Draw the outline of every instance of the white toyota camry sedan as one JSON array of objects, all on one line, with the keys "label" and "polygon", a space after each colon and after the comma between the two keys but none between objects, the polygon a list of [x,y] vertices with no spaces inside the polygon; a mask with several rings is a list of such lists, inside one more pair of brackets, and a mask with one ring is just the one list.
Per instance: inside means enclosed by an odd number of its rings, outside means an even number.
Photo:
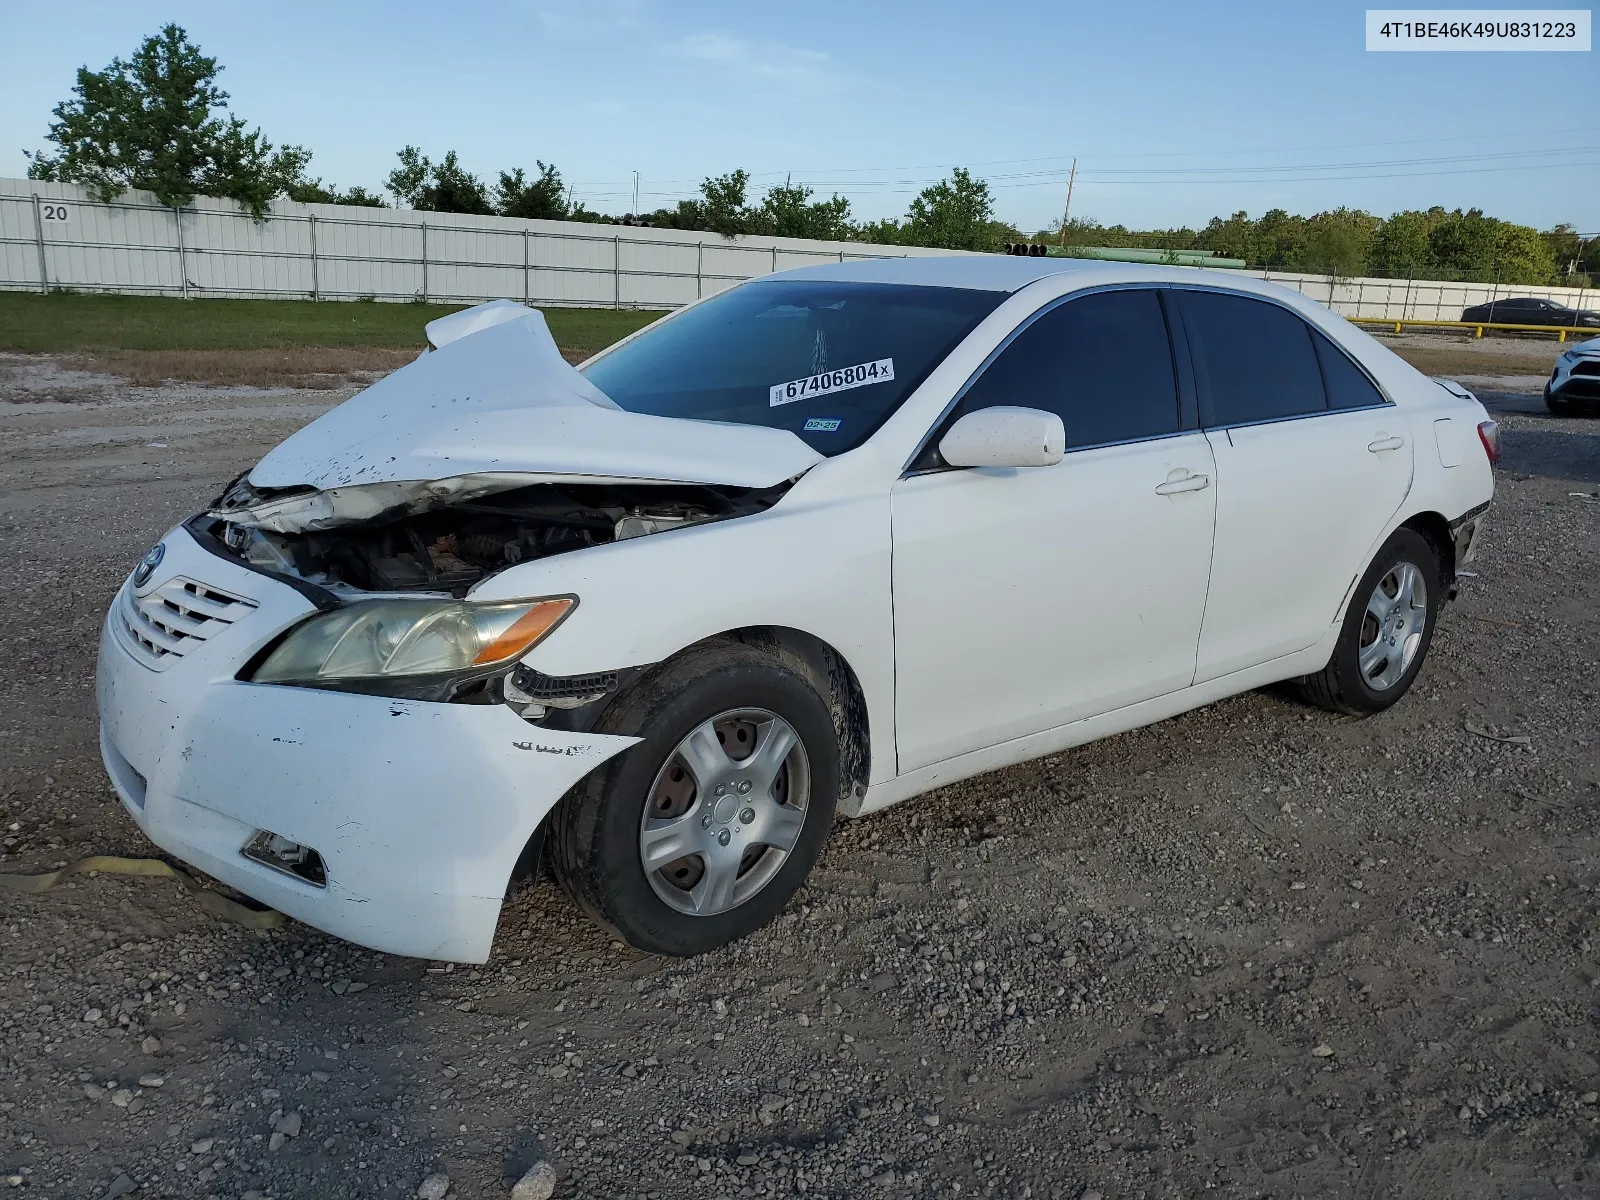
[{"label": "white toyota camry sedan", "polygon": [[1292,679],[1309,701],[1348,714],[1380,713],[1412,685],[1492,495],[1498,431],[1470,392],[1426,377],[1329,310],[1278,287],[1222,272],[988,255],[830,264],[764,277],[675,312],[575,369],[562,360],[539,313],[504,301],[430,324],[430,351],[289,437],[146,555],[111,604],[100,645],[98,687],[104,765],[129,814],[157,845],[245,893],[328,932],[387,952],[473,962],[486,959],[507,889],[546,860],[578,905],[636,948],[693,955],[769,922],[803,884],[839,812],[854,818],[969,776],[1163,719],[1245,690]]}]

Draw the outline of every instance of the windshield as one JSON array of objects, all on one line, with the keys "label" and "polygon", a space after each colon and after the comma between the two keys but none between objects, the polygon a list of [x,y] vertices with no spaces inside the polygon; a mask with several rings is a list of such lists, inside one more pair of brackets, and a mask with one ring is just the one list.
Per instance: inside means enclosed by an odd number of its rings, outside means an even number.
[{"label": "windshield", "polygon": [[941,287],[774,279],[735,287],[645,332],[584,368],[584,374],[622,409],[636,413],[774,427],[792,431],[820,453],[830,456],[852,449],[871,435],[946,354],[1005,297],[1006,293]]}]

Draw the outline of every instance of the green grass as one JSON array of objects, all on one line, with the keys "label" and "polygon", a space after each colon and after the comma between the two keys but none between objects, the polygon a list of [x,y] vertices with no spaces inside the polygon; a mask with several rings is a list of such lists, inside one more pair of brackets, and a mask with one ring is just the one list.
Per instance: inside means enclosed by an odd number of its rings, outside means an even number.
[{"label": "green grass", "polygon": [[[273,300],[183,299],[79,294],[37,294],[0,292],[0,351],[58,353],[128,350],[212,350],[308,347],[422,347],[426,322],[464,307],[460,305]],[[600,309],[553,308],[543,310],[556,341],[564,349],[598,351],[661,315],[655,312]]]}]

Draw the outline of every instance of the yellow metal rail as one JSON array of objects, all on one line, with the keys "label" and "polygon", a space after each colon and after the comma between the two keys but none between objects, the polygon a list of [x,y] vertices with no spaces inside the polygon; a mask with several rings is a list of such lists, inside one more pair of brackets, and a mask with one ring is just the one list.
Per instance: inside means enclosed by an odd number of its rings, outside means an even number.
[{"label": "yellow metal rail", "polygon": [[1394,332],[1399,334],[1404,326],[1473,329],[1475,337],[1481,338],[1485,330],[1498,330],[1549,333],[1559,334],[1558,341],[1564,343],[1569,334],[1581,334],[1593,337],[1600,337],[1600,328],[1588,327],[1562,327],[1556,326],[1506,323],[1411,319],[1398,320],[1385,318],[1349,317],[1352,323],[1373,325],[1392,326]]}]

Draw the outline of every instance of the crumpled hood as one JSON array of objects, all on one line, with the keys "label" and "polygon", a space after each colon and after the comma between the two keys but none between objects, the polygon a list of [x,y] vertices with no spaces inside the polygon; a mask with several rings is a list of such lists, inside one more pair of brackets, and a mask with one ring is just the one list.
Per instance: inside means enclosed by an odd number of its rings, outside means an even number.
[{"label": "crumpled hood", "polygon": [[[561,357],[541,314],[529,308],[509,319],[499,303],[491,325],[475,309],[443,319],[454,323],[443,343],[307,425],[269,452],[247,475],[255,489],[315,489],[350,494],[375,484],[374,493],[409,493],[432,481],[491,475],[491,491],[549,480],[680,482],[755,488],[770,487],[807,471],[824,457],[787,430],[635,414],[623,411]],[[341,523],[326,504],[320,526]]]}]

